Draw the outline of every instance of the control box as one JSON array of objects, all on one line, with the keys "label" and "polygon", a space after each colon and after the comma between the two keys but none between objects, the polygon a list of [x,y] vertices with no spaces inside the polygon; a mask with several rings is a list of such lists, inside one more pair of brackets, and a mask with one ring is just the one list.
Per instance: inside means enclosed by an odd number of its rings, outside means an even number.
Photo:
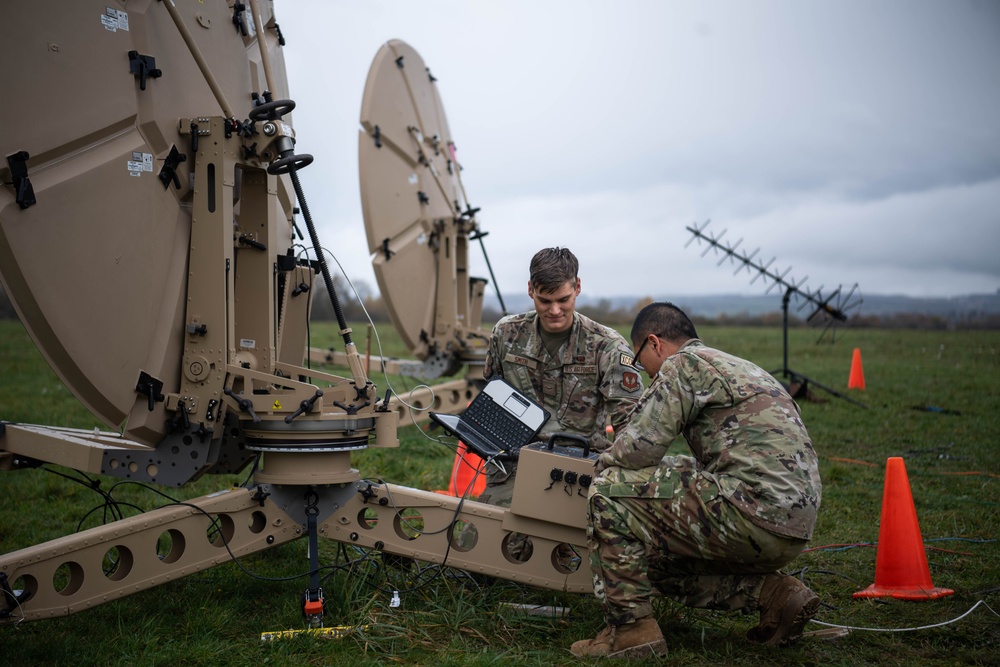
[{"label": "control box", "polygon": [[535,442],[520,449],[511,508],[511,513],[530,518],[582,529],[587,526],[587,501],[590,485],[595,475],[596,453],[590,453],[588,447],[569,447]]}]

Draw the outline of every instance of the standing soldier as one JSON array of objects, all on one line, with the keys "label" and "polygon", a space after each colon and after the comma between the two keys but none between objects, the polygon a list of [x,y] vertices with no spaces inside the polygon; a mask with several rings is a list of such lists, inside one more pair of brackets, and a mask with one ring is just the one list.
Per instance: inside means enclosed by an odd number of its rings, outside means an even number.
[{"label": "standing soldier", "polygon": [[[624,427],[627,415],[642,391],[642,383],[633,363],[631,351],[623,337],[616,331],[575,312],[575,301],[581,290],[577,258],[568,249],[556,247],[541,250],[531,259],[528,292],[534,303],[534,311],[505,317],[494,327],[485,363],[484,377],[499,375],[521,392],[546,408],[552,415],[540,432],[539,439],[546,439],[554,432],[567,432],[587,437],[592,450],[599,452],[607,448],[606,426],[611,426],[616,431]],[[511,505],[517,460],[508,460],[501,470],[491,465],[487,475],[487,486],[479,501],[502,506]],[[515,554],[512,548],[512,554],[524,561],[531,553]]]}]

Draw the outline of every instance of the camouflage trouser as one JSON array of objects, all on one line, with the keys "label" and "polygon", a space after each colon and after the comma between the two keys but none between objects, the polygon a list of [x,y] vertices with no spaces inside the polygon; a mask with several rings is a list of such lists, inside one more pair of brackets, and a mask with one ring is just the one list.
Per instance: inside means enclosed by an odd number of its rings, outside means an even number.
[{"label": "camouflage trouser", "polygon": [[503,461],[503,471],[493,464],[487,465],[486,476],[486,488],[476,501],[503,507],[510,507],[512,502],[517,465],[517,461]]},{"label": "camouflage trouser", "polygon": [[[801,552],[807,541],[778,536],[750,522],[745,515],[720,496],[713,477],[700,474],[674,474],[674,484],[663,484],[663,465],[676,458],[679,469],[692,472],[690,457],[670,457],[661,464],[654,491],[649,483],[653,468],[633,471],[615,469],[615,484],[600,484],[600,478],[591,488],[589,500],[590,524],[587,531],[595,593],[603,605],[609,624],[620,625],[651,614],[650,597],[655,594],[666,596],[686,606],[726,610],[746,608],[757,602],[765,574],[775,572]],[[628,486],[633,486],[634,493],[628,494]]]}]

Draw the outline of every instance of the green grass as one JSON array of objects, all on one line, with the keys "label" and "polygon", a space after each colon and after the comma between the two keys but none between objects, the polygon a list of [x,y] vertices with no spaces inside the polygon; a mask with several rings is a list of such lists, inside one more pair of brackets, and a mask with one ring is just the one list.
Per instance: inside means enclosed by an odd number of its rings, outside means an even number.
[{"label": "green grass", "polygon": [[[995,332],[944,332],[848,330],[833,344],[816,344],[816,331],[794,328],[790,333],[789,367],[870,406],[866,410],[814,388],[818,402],[801,401],[803,415],[820,457],[825,494],[812,548],[790,564],[823,599],[819,621],[865,628],[904,628],[934,625],[959,617],[981,599],[1000,613],[1000,477],[998,375],[1000,371],[1000,339]],[[366,631],[339,640],[305,636],[262,644],[260,632],[303,627],[299,598],[308,580],[276,581],[308,569],[304,540],[245,558],[242,563],[256,578],[229,564],[65,618],[0,627],[0,664],[203,665],[378,665],[390,663],[436,665],[579,664],[566,650],[573,641],[593,635],[603,624],[594,598],[534,590],[502,581],[480,581],[458,572],[368,558],[326,540],[319,553],[326,565],[361,560],[351,571],[335,570],[323,584],[327,595],[326,625],[368,626]],[[783,650],[746,644],[742,636],[756,617],[684,608],[659,600],[656,609],[669,646],[669,665],[1000,665],[1000,619],[982,606],[962,620],[940,627],[897,633],[858,631],[838,640],[805,639]],[[853,600],[852,593],[873,583],[885,464],[888,456],[904,456],[934,584],[956,590],[954,596],[927,602]],[[74,532],[83,516],[101,502],[96,493],[51,472],[65,469],[49,467],[0,474],[0,551],[6,553]],[[91,428],[98,424],[48,369],[18,322],[0,321],[0,420]],[[413,426],[402,427],[400,449],[362,451],[353,462],[365,475],[420,488],[444,488],[450,467],[452,452],[421,437]],[[702,339],[773,370],[782,367],[781,331],[777,329],[701,327]],[[519,616],[503,605],[507,601],[569,606],[571,617],[557,620]],[[197,497],[242,481],[238,476],[208,477],[174,492],[179,497]],[[138,485],[116,490],[116,497],[147,509],[163,501]],[[846,390],[854,347],[862,350],[867,390]],[[386,356],[406,355],[390,327],[379,327]],[[313,344],[321,347],[335,341],[331,325],[314,329]],[[402,595],[402,606],[390,608],[391,590],[424,585]],[[367,333],[364,326],[355,327],[354,340],[364,355]],[[959,411],[959,415],[915,409],[930,406]],[[84,525],[93,525],[101,516],[92,513]],[[869,546],[821,548],[840,544]],[[115,481],[102,479],[104,490]]]}]

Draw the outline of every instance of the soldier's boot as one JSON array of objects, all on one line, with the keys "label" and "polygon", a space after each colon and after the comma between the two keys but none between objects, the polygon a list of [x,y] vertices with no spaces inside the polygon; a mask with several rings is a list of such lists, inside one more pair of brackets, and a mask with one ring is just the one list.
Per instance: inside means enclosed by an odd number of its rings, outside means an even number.
[{"label": "soldier's boot", "polygon": [[661,656],[666,654],[666,644],[662,633],[655,619],[651,616],[647,616],[630,623],[617,626],[608,625],[593,639],[577,641],[571,646],[570,651],[575,657],[639,658],[653,655]]},{"label": "soldier's boot", "polygon": [[819,605],[819,598],[798,579],[789,575],[773,574],[765,577],[758,603],[760,614],[759,624],[748,631],[746,637],[749,641],[774,645],[788,644],[802,636],[804,626],[813,618]]}]

